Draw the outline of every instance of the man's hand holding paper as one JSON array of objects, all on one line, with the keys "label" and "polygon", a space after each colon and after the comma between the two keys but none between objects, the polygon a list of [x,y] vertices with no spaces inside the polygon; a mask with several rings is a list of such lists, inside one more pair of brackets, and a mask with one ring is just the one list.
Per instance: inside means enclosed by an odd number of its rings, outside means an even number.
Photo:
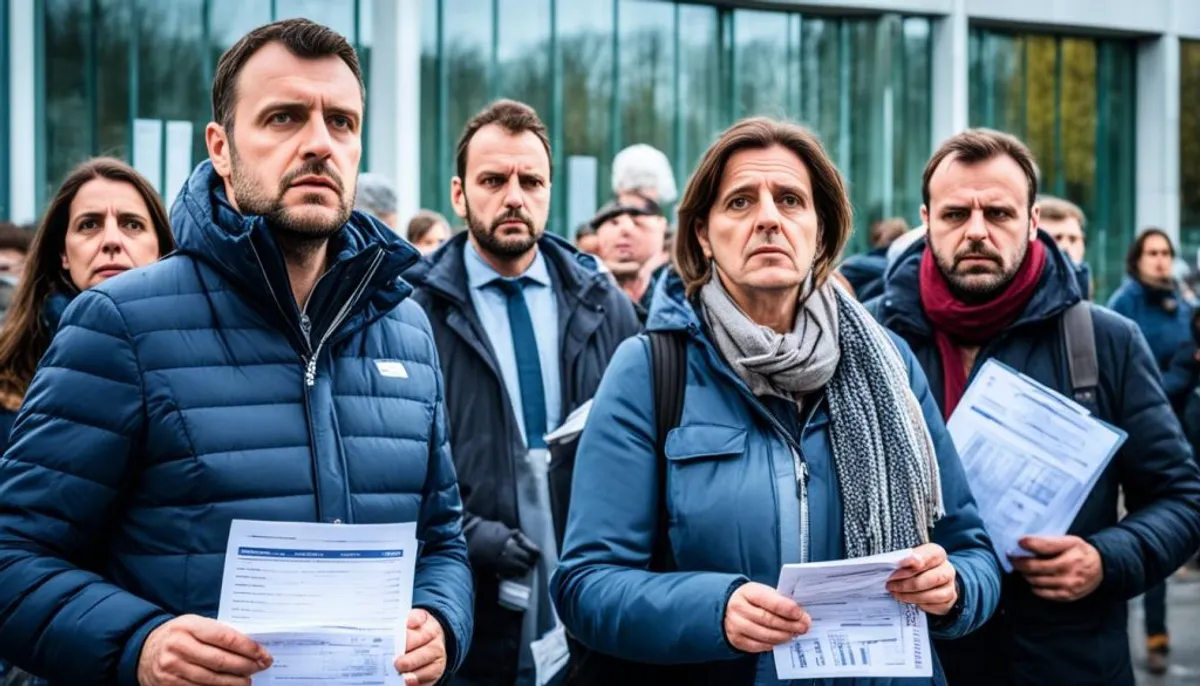
[{"label": "man's hand holding paper", "polygon": [[784,644],[807,632],[811,624],[811,618],[794,600],[763,584],[751,582],[743,585],[734,592],[728,601],[723,624],[727,640],[737,649],[749,653],[761,653],[771,651],[775,646]]},{"label": "man's hand holding paper", "polygon": [[394,668],[403,676],[406,686],[423,686],[437,683],[442,677],[447,665],[447,658],[444,629],[436,618],[426,610],[415,609],[408,613],[405,654],[396,658]]},{"label": "man's hand holding paper", "polygon": [[183,615],[166,622],[150,633],[142,648],[138,669],[138,681],[141,686],[164,686],[181,683],[212,684],[226,686],[237,686],[250,683],[251,676],[269,668],[274,660],[267,650],[256,642],[233,628],[211,619],[193,615]]},{"label": "man's hand holding paper", "polygon": [[1082,538],[1075,536],[1048,537],[1044,536],[1026,536],[1020,540],[1021,547],[1037,557],[1009,556],[1013,567],[1024,576],[1033,589],[1034,594],[1044,599],[1063,602],[1072,602],[1085,597],[1097,589],[1103,579],[1103,565],[1101,557],[1096,548]]}]

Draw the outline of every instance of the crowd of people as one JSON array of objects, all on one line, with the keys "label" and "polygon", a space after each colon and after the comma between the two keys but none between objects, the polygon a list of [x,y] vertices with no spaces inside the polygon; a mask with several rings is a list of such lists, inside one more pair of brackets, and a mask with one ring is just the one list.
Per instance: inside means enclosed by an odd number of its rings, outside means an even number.
[{"label": "crowd of people", "polygon": [[[1133,684],[1126,604],[1143,593],[1152,671],[1165,671],[1168,651],[1164,583],[1200,549],[1200,359],[1196,296],[1175,274],[1171,236],[1150,228],[1129,247],[1127,280],[1105,306],[1094,304],[1083,212],[1067,200],[1040,195],[1037,161],[1017,137],[986,129],[968,129],[941,143],[924,170],[919,227],[894,218],[871,226],[869,253],[842,258],[855,222],[844,178],[816,136],[801,125],[759,117],[741,120],[717,136],[680,193],[665,154],[645,144],[628,147],[613,160],[612,196],[568,241],[547,230],[555,171],[548,128],[529,105],[500,99],[474,115],[461,133],[447,194],[463,229],[424,209],[399,233],[396,193],[383,177],[360,173],[365,88],[356,53],[340,34],[303,19],[255,28],[221,56],[214,76],[207,153],[169,209],[138,172],[116,158],[86,160],[66,178],[35,229],[0,227],[0,282],[6,314],[0,333],[0,673],[4,684],[245,685],[274,663],[268,649],[217,618],[226,541],[233,519],[352,524],[415,522],[420,543],[410,610],[393,665],[407,685],[509,686],[618,683],[781,684],[771,651],[811,629],[807,610],[774,588],[782,566],[909,550],[886,591],[925,612],[937,651],[931,684]],[[997,360],[1075,401],[1128,435],[1065,535],[1027,535],[1003,572],[946,424],[983,363]],[[1070,369],[1078,352],[1066,330],[1081,320],[1096,360],[1095,376],[1082,386]],[[586,412],[581,431],[550,440],[568,418]],[[838,682],[884,686],[893,680],[860,678]]]}]

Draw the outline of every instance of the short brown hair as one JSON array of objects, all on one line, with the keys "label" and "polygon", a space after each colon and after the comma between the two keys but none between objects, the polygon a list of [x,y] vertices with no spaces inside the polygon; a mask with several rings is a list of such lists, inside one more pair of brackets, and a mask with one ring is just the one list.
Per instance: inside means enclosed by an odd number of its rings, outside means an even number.
[{"label": "short brown hair", "polygon": [[444,216],[439,213],[429,210],[422,209],[415,215],[410,220],[407,226],[406,237],[409,242],[414,243],[420,240],[434,228],[439,223],[445,225],[449,231],[450,225]]},{"label": "short brown hair", "polygon": [[279,42],[294,55],[302,59],[317,59],[336,55],[345,62],[358,81],[365,106],[366,93],[362,72],[356,52],[345,37],[329,28],[306,19],[297,18],[279,21],[256,28],[244,36],[221,56],[218,62],[212,85],[213,119],[231,134],[237,95],[237,77],[249,59],[258,51],[269,43]]},{"label": "short brown hair", "polygon": [[832,269],[833,263],[846,244],[852,229],[852,211],[843,178],[814,133],[799,125],[763,117],[743,119],[726,130],[706,152],[689,181],[677,210],[679,227],[675,241],[675,265],[690,297],[711,278],[711,266],[704,254],[697,235],[717,199],[724,171],[730,157],[741,150],[769,148],[778,145],[795,153],[806,167],[811,179],[814,205],[818,220],[818,247],[812,268],[815,285],[821,286]]},{"label": "short brown hair", "polygon": [[870,227],[869,242],[873,248],[885,248],[898,238],[910,230],[909,224],[905,219],[897,217],[877,221]]},{"label": "short brown hair", "polygon": [[13,223],[0,221],[0,250],[15,250],[22,253],[28,253],[33,234],[29,231]]},{"label": "short brown hair", "polygon": [[546,126],[533,108],[523,103],[507,99],[500,99],[490,104],[467,122],[457,144],[456,153],[456,175],[465,181],[468,147],[471,140],[478,131],[487,125],[496,124],[512,135],[530,132],[536,136],[545,149],[549,162],[550,176],[553,177],[553,159]]},{"label": "short brown hair", "polygon": [[936,151],[928,162],[923,174],[922,193],[923,203],[931,210],[930,187],[931,178],[942,162],[951,156],[968,165],[984,162],[1005,154],[1013,159],[1022,170],[1026,178],[1028,187],[1028,204],[1027,209],[1031,210],[1038,194],[1039,172],[1035,159],[1028,147],[1016,137],[1006,133],[986,128],[967,129],[945,141]]},{"label": "short brown hair", "polygon": [[1082,230],[1086,224],[1086,218],[1081,208],[1068,200],[1048,195],[1043,195],[1038,198],[1037,203],[1040,207],[1040,218],[1052,221],[1061,221],[1074,218]]}]

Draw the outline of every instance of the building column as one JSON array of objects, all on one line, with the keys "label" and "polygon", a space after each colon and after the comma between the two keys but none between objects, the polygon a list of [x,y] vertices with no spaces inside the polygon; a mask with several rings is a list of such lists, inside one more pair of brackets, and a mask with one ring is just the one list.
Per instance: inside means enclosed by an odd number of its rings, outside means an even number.
[{"label": "building column", "polygon": [[1167,34],[1156,38],[1143,41],[1138,50],[1136,84],[1137,89],[1136,130],[1135,206],[1137,230],[1152,226],[1164,229],[1178,245],[1180,226],[1180,173],[1179,169],[1180,123],[1180,48],[1178,35]]},{"label": "building column", "polygon": [[421,2],[374,2],[372,13],[368,20],[372,22],[372,60],[367,99],[369,130],[370,171],[381,174],[396,184],[398,231],[403,234],[408,220],[420,209],[420,118]]},{"label": "building column", "polygon": [[933,92],[932,97],[932,143],[935,148],[947,139],[969,126],[969,24],[964,0],[953,0],[951,13],[934,20],[932,39]]},{"label": "building column", "polygon": [[40,3],[20,1],[8,3],[9,19],[8,28],[9,102],[9,190],[10,220],[21,225],[36,220],[37,184],[41,181],[37,161],[37,108],[36,57],[37,43],[36,16]]}]

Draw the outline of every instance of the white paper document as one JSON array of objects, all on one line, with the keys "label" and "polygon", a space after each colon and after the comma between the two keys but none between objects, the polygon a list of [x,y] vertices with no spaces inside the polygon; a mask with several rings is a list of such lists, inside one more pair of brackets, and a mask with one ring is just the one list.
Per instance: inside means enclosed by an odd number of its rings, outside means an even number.
[{"label": "white paper document", "polygon": [[773,649],[778,678],[782,680],[851,677],[928,677],[932,675],[932,650],[925,613],[918,608],[895,600],[886,589],[887,580],[911,554],[909,549],[875,556],[828,562],[783,565],[778,590],[801,605],[811,618],[811,628],[806,634]]},{"label": "white paper document", "polygon": [[321,683],[336,686],[402,686],[403,681],[392,665],[395,657],[403,652],[407,617],[411,608],[417,548],[415,523],[368,525],[337,525],[233,520],[228,541],[218,618],[260,642],[275,659],[271,668],[253,677],[254,686]]},{"label": "white paper document", "polygon": [[957,449],[985,525],[1005,572],[1013,571],[1008,557],[1028,555],[1019,545],[1019,540],[1027,535],[1063,536],[1114,454],[1126,440],[1127,434],[1091,416],[1087,409],[1072,400],[991,359],[982,366],[946,426]]},{"label": "white paper document", "polygon": [[593,401],[589,399],[570,414],[557,429],[545,435],[544,439],[547,445],[553,445],[564,444],[580,435],[585,427]]}]

